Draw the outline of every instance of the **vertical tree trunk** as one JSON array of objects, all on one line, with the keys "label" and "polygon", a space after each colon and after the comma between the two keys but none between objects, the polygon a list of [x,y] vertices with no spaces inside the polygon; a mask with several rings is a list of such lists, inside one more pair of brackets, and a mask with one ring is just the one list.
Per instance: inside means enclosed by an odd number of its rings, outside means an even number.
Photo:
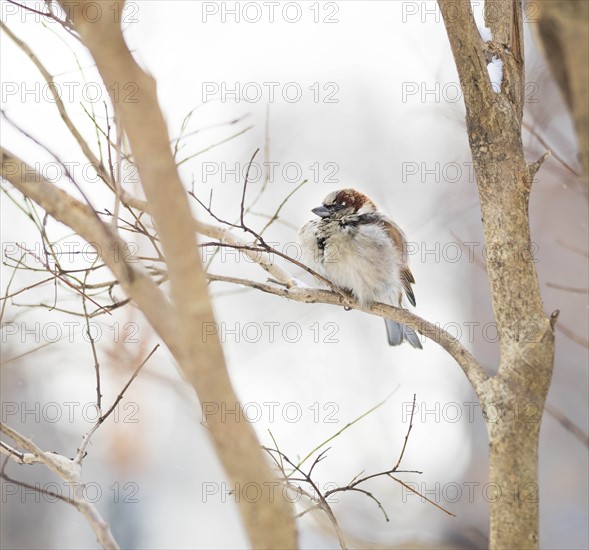
[{"label": "vertical tree trunk", "polygon": [[489,482],[484,495],[490,503],[490,547],[501,549],[525,549],[538,547],[539,512],[538,469],[538,444],[541,410],[534,401],[522,401],[518,395],[514,395],[503,388],[497,392],[497,400],[493,402],[492,414],[488,406],[487,424],[489,437],[490,461]]},{"label": "vertical tree trunk", "polygon": [[[554,347],[553,322],[545,316],[535,265],[535,250],[530,237],[528,207],[533,178],[545,157],[532,164],[525,162],[521,133],[525,79],[521,1],[517,0],[486,1],[485,19],[492,34],[491,42],[483,41],[474,21],[469,0],[439,0],[465,99],[467,131],[477,178],[487,256],[487,269],[491,290],[493,309],[500,337],[500,363],[497,375],[488,380],[482,391],[478,392],[485,415],[489,437],[490,461],[489,483],[486,494],[491,506],[490,547],[500,549],[538,549],[539,507],[538,474],[538,445],[542,413],[552,374]],[[499,90],[492,88],[486,65],[498,60],[502,63],[502,79]]]},{"label": "vertical tree trunk", "polygon": [[[550,322],[544,314],[535,266],[535,251],[530,239],[528,212],[529,180],[533,177],[521,158],[497,160],[487,153],[474,159],[479,176],[479,190],[487,251],[487,270],[492,293],[494,314],[500,331],[501,361],[498,375],[489,381],[485,405],[490,451],[489,494],[491,512],[490,529],[490,548],[538,548],[538,515],[538,449],[541,418],[552,375],[554,348],[554,335]],[[496,140],[494,146],[512,151],[517,144]]]},{"label": "vertical tree trunk", "polygon": [[[552,375],[554,348],[554,336],[552,326],[544,313],[535,266],[535,251],[530,239],[528,212],[529,183],[533,175],[518,153],[522,142],[510,143],[501,117],[497,117],[496,122],[505,139],[495,138],[493,147],[513,154],[506,153],[501,160],[493,157],[492,149],[480,148],[474,157],[479,181],[479,191],[487,252],[487,267],[495,316],[500,333],[501,360],[498,375],[487,383],[484,407],[489,437],[490,463],[488,494],[491,510],[490,533],[490,548],[538,548],[538,448],[541,418]],[[476,127],[471,133],[471,145],[480,138]]]}]

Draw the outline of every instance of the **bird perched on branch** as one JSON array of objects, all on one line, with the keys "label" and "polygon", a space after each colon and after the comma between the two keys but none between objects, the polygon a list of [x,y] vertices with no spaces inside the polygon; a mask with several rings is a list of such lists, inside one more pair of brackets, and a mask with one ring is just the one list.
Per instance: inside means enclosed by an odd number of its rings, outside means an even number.
[{"label": "bird perched on branch", "polygon": [[[374,202],[365,195],[350,188],[332,192],[325,197],[321,206],[311,209],[320,219],[307,222],[298,233],[302,247],[302,261],[337,286],[350,292],[364,306],[377,302],[402,307],[403,295],[414,307],[416,303],[412,287],[415,280],[409,268],[405,253],[406,239],[400,228],[389,218],[378,210]],[[413,329],[389,319],[385,319],[389,345],[396,346],[407,340],[414,348],[422,348],[419,337]]]}]

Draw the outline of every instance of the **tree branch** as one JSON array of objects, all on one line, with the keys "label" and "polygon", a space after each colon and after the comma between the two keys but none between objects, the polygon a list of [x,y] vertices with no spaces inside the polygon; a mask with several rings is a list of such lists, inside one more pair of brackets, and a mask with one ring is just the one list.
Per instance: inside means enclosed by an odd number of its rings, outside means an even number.
[{"label": "tree branch", "polygon": [[[2,422],[0,422],[0,431],[12,439],[21,447],[27,450],[28,454],[22,452],[25,464],[41,463],[66,482],[73,488],[72,492],[73,498],[67,501],[75,506],[84,516],[95,533],[100,544],[106,549],[118,550],[119,546],[112,534],[109,526],[100,515],[95,506],[84,498],[83,484],[80,464],[60,454],[43,451],[29,439]],[[11,457],[19,463],[18,457],[11,453]],[[35,458],[29,458],[30,454]]]},{"label": "tree branch", "polygon": [[375,303],[369,306],[364,306],[360,304],[351,296],[344,299],[342,295],[329,290],[307,287],[296,287],[286,288],[266,283],[240,278],[209,274],[209,280],[241,285],[299,302],[308,303],[320,303],[348,307],[360,311],[399,322],[412,328],[438,344],[453,357],[462,369],[480,400],[484,397],[486,391],[486,383],[489,378],[485,371],[470,352],[452,335],[438,326],[422,318],[407,310],[380,303]]},{"label": "tree branch", "polygon": [[96,155],[92,151],[87,141],[81,134],[69,116],[60,94],[57,90],[55,82],[51,74],[29,46],[15,35],[6,24],[0,21],[0,27],[15,43],[32,62],[39,71],[45,80],[49,91],[64,123],[78,144],[84,155],[90,162],[96,171],[99,177],[105,181],[109,187],[113,188],[113,183],[107,171]]},{"label": "tree branch", "polygon": [[136,259],[124,257],[120,252],[126,249],[127,243],[116,234],[109,225],[103,223],[89,206],[83,204],[47,180],[33,168],[4,148],[0,146],[1,176],[26,196],[35,202],[58,221],[67,225],[94,247],[113,273],[127,294],[136,301],[149,321],[171,350],[179,351],[177,321],[168,301],[145,269]]}]

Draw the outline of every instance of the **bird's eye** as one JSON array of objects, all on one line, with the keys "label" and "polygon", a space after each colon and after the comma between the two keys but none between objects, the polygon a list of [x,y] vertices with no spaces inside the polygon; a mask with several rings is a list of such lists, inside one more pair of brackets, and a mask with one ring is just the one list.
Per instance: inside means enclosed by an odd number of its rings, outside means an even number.
[{"label": "bird's eye", "polygon": [[333,205],[333,209],[337,211],[338,211],[344,208],[347,205],[344,203],[337,203]]}]

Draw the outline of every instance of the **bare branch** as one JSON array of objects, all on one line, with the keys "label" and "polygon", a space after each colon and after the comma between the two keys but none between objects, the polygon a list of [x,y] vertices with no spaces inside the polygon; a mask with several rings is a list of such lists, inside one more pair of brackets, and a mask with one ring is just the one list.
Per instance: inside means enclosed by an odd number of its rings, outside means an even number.
[{"label": "bare branch", "polygon": [[36,455],[32,453],[24,453],[17,450],[12,447],[4,442],[0,441],[0,452],[8,457],[13,459],[19,464],[29,464],[42,463],[43,461]]},{"label": "bare branch", "polygon": [[50,490],[48,490],[38,485],[32,485],[22,481],[12,478],[5,473],[3,468],[0,472],[0,478],[17,485],[36,492],[47,495],[57,500],[61,500],[74,506],[76,506],[76,502],[68,497]]},{"label": "bare branch", "polygon": [[536,161],[532,163],[529,164],[530,177],[533,178],[536,174],[546,159],[552,154],[550,150],[548,150]]},{"label": "bare branch", "polygon": [[406,433],[403,446],[397,462],[393,469],[396,471],[399,467],[404,455],[407,444],[411,431],[413,427],[413,420],[415,411],[416,403],[416,393],[413,397],[412,407],[409,425],[408,429]]},{"label": "bare branch", "polygon": [[435,342],[448,352],[461,367],[478,396],[481,397],[485,395],[487,381],[489,377],[471,353],[453,336],[448,332],[407,310],[380,303],[375,303],[370,306],[363,306],[351,297],[344,300],[342,296],[331,291],[322,289],[306,287],[294,287],[288,288],[278,287],[271,284],[232,277],[217,275],[209,275],[210,280],[226,282],[251,287],[261,291],[304,303],[321,303],[349,307],[361,311],[399,322],[412,328]]},{"label": "bare branch", "polygon": [[276,210],[274,214],[271,216],[269,220],[260,232],[261,236],[273,223],[279,219],[279,215],[282,209],[285,205],[296,192],[305,185],[309,180],[305,179],[291,191],[287,195],[279,205]]},{"label": "bare branch", "polygon": [[[333,526],[339,541],[340,546],[343,550],[347,550],[347,545],[343,536],[343,533],[331,508],[327,500],[311,477],[312,466],[310,473],[306,473],[295,464],[283,453],[280,450],[263,447],[269,454],[276,453],[291,467],[302,475],[301,481],[308,483],[312,487],[315,492],[317,501],[321,509],[325,512]],[[313,466],[321,459],[322,453],[315,462]],[[291,481],[294,479],[290,477]]]},{"label": "bare branch", "polygon": [[[43,451],[29,439],[0,421],[0,431],[15,441],[18,445],[27,450],[29,454],[22,453],[24,464],[41,463],[73,487],[73,499],[68,501],[76,507],[84,516],[95,533],[98,540],[105,549],[119,550],[119,546],[113,536],[108,525],[100,515],[93,504],[84,499],[84,495],[80,464],[59,454]],[[0,448],[5,452],[9,452],[12,457],[18,461],[14,454],[4,448],[8,446],[4,444]],[[1,475],[5,475],[3,470]]]},{"label": "bare branch", "polygon": [[141,264],[133,258],[121,258],[120,250],[125,250],[126,242],[113,232],[110,226],[101,222],[93,211],[47,180],[30,166],[4,148],[0,148],[1,158],[1,175],[17,189],[34,201],[57,220],[67,225],[96,248],[125,291],[136,300],[152,325],[172,350],[178,350],[176,317],[172,312],[171,307],[162,293]]},{"label": "bare branch", "polygon": [[[397,386],[394,390],[381,401],[358,417],[353,420],[354,421],[349,422],[341,429],[333,435],[310,451],[303,459],[298,462],[297,466],[302,466],[313,454],[340,435],[345,431],[383,405],[388,401],[391,396],[395,393],[399,386]],[[276,448],[278,448],[275,441]]]},{"label": "bare branch", "polygon": [[[53,77],[29,46],[12,32],[7,25],[0,21],[0,28],[6,33],[34,64],[45,80],[49,91],[64,123],[78,144],[84,155],[90,162],[100,177],[112,188],[113,184],[107,172],[102,164],[92,151],[87,141],[80,133],[68,114]],[[50,17],[50,14],[42,14]]]},{"label": "bare branch", "polygon": [[545,408],[548,413],[567,431],[571,433],[578,440],[587,447],[589,447],[589,434],[583,431],[579,426],[563,413],[549,403],[546,403]]},{"label": "bare branch", "polygon": [[394,476],[390,475],[391,479],[392,479],[404,487],[404,488],[417,495],[447,514],[453,517],[456,517],[456,515],[446,509],[427,497],[422,494],[413,488]]},{"label": "bare branch", "polygon": [[85,450],[90,441],[91,438],[96,431],[115,409],[123,397],[125,392],[136,377],[142,368],[149,360],[159,347],[158,343],[147,356],[136,368],[132,375],[118,395],[114,402],[104,415],[99,408],[100,417],[90,431],[85,435],[76,455],[75,461],[80,464],[85,456]]}]

